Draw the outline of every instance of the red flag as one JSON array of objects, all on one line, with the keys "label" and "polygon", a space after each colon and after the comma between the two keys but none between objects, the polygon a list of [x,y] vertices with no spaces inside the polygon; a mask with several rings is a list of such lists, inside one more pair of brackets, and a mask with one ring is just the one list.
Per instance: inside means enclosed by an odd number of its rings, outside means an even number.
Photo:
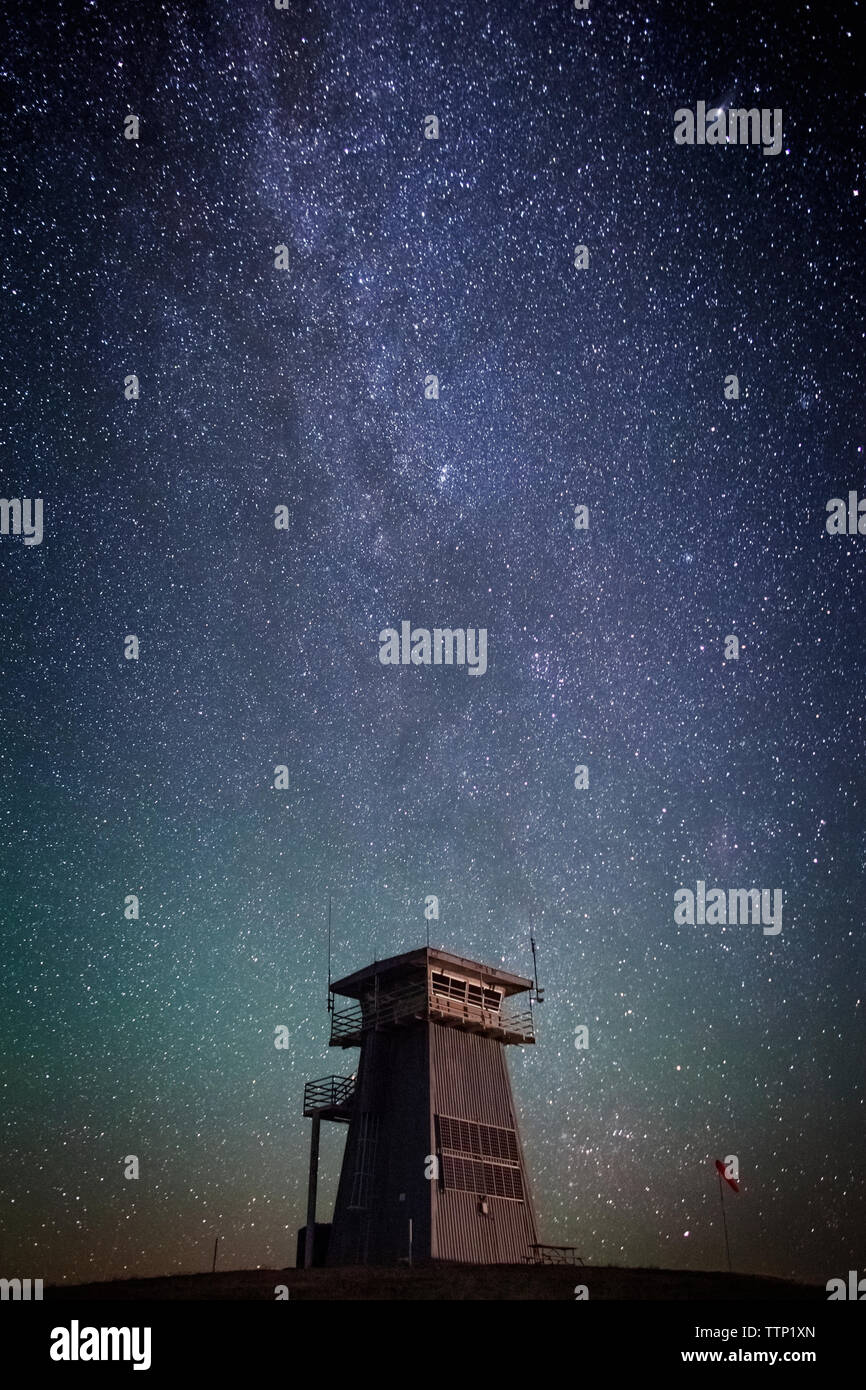
[{"label": "red flag", "polygon": [[735,1192],[740,1192],[737,1181],[727,1176],[725,1163],[720,1160],[716,1159],[715,1165],[720,1177],[724,1179]]}]

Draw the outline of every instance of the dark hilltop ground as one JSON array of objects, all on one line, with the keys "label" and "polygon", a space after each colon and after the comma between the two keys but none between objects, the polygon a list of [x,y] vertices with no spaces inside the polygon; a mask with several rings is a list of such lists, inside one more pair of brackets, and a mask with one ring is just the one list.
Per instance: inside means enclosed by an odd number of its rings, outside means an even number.
[{"label": "dark hilltop ground", "polygon": [[358,1267],[331,1269],[250,1270],[211,1274],[194,1274],[45,1288],[45,1300],[138,1300],[238,1301],[275,1300],[278,1286],[286,1286],[290,1300],[442,1300],[455,1301],[486,1300],[574,1300],[576,1286],[586,1285],[589,1300],[724,1300],[739,1301],[826,1300],[826,1289],[770,1277],[712,1272],[568,1266],[476,1266],[439,1264],[409,1268]]}]

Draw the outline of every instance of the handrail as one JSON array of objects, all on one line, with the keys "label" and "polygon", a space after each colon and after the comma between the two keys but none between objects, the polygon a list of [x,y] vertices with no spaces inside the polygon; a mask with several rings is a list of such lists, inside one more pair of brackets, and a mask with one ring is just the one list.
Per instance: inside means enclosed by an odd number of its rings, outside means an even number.
[{"label": "handrail", "polygon": [[412,985],[407,989],[370,999],[332,1012],[331,1044],[413,1017],[423,1019],[439,1017],[458,1019],[468,1025],[479,1024],[483,1027],[534,1041],[534,1021],[531,1008],[511,1007],[506,999],[500,1009],[489,1009],[477,1004],[454,999],[431,988],[427,991],[423,985]]},{"label": "handrail", "polygon": [[305,1083],[303,1110],[334,1108],[344,1106],[354,1097],[355,1087],[355,1078],[334,1075]]}]

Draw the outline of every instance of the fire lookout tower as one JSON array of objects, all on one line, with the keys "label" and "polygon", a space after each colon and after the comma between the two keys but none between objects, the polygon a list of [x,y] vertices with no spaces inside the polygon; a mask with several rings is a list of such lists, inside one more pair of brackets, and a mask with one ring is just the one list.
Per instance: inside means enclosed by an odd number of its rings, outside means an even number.
[{"label": "fire lookout tower", "polygon": [[[361,1048],[356,1078],[330,1077],[306,1084],[303,1113],[313,1120],[304,1264],[385,1265],[415,1258],[488,1264],[525,1262],[537,1245],[536,1225],[503,1046],[535,1042],[531,1001],[515,999],[532,989],[532,980],[427,946],[374,964],[333,983],[331,992],[355,1001],[350,1007],[332,1010],[330,1046]],[[324,1228],[315,1225],[319,1127],[321,1118],[349,1124],[327,1254],[313,1247]]]}]

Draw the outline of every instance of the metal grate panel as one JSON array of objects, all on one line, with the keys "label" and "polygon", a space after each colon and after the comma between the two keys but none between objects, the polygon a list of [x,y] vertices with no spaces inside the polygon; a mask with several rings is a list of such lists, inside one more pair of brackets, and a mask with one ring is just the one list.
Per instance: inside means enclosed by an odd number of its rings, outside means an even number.
[{"label": "metal grate panel", "polygon": [[520,1201],[524,1200],[523,1184],[519,1167],[493,1162],[484,1162],[443,1153],[442,1160],[442,1174],[445,1189],[469,1191],[482,1195]]},{"label": "metal grate panel", "polygon": [[444,1151],[481,1158],[489,1158],[508,1163],[519,1164],[520,1158],[517,1137],[515,1130],[447,1116],[438,1116],[440,1147]]},{"label": "metal grate panel", "polygon": [[450,1116],[436,1115],[444,1187],[520,1201],[524,1200],[517,1135],[514,1130]]}]

